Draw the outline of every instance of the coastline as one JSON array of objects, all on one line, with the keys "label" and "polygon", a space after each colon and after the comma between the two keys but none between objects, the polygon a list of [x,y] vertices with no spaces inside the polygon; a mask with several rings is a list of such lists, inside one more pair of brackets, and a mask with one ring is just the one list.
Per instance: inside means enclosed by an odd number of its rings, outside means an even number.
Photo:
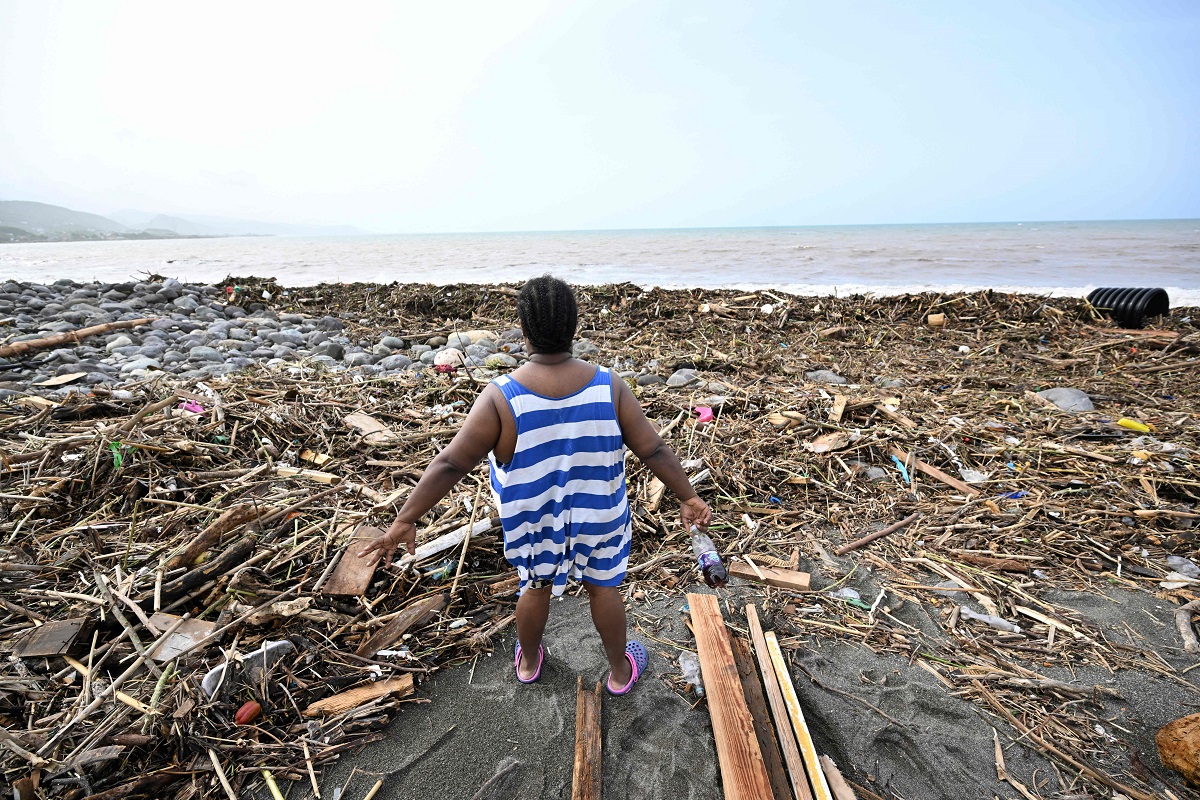
[{"label": "coastline", "polygon": [[[1197,703],[1200,679],[1173,626],[1174,609],[1197,596],[1195,584],[1172,580],[1168,556],[1195,558],[1199,443],[1195,309],[1176,309],[1141,332],[1122,331],[1077,299],[996,293],[812,298],[767,291],[644,289],[626,284],[581,288],[578,354],[625,377],[715,505],[714,537],[728,560],[792,564],[811,574],[813,592],[785,591],[738,579],[726,596],[729,628],[743,630],[742,604],[755,603],[781,639],[820,751],[832,755],[864,799],[1011,796],[1017,783],[1043,793],[1131,788],[1134,796],[1196,796],[1158,762],[1153,733]],[[553,633],[550,683],[541,693],[513,692],[507,578],[493,535],[469,547],[462,604],[365,666],[345,658],[407,602],[450,589],[438,556],[411,575],[384,569],[367,590],[372,613],[315,591],[349,535],[346,519],[386,525],[390,504],[455,428],[483,380],[520,362],[512,286],[324,285],[296,289],[248,277],[213,286],[84,287],[32,291],[43,307],[0,332],[35,337],[138,316],[158,322],[23,356],[34,368],[9,371],[0,387],[0,442],[10,494],[0,526],[6,575],[24,610],[51,621],[93,616],[104,604],[90,578],[102,571],[131,598],[153,597],[162,559],[231,507],[317,501],[260,530],[249,525],[212,546],[214,562],[234,550],[248,564],[183,597],[176,612],[226,621],[293,591],[305,610],[239,627],[178,662],[154,737],[107,740],[100,717],[81,726],[67,753],[93,732],[104,745],[125,747],[120,766],[92,768],[93,789],[117,789],[151,773],[200,797],[216,787],[207,748],[214,747],[238,790],[261,791],[260,766],[307,789],[306,756],[290,744],[307,729],[317,770],[341,760],[335,784],[361,759],[382,773],[426,752],[452,719],[460,727],[430,759],[389,780],[379,798],[470,796],[510,753],[503,736],[466,735],[474,719],[502,728],[514,713],[556,722],[544,729],[520,722],[523,769],[513,796],[559,797],[567,774],[575,672],[595,681],[600,662],[580,603],[567,600]],[[674,658],[694,644],[678,612],[696,579],[669,505],[651,508],[649,474],[630,460],[629,486],[639,505],[632,568],[625,593],[636,635],[651,637],[654,666],[641,700],[609,713],[605,782],[646,800],[717,797],[708,710],[685,690]],[[258,734],[230,722],[252,686],[213,703],[199,702],[198,679],[233,647],[247,654],[267,639],[300,642],[294,682],[269,685]],[[29,682],[40,699],[6,708],[24,748],[38,750],[54,733],[53,718],[75,707],[80,686],[53,681],[61,658],[4,661],[0,675]],[[315,734],[292,708],[416,664],[421,708],[389,700]],[[842,557],[833,550],[913,512],[919,522]],[[358,436],[343,421],[353,410],[368,413],[395,431],[383,443]],[[445,525],[468,524],[473,487],[459,486],[439,511]],[[1055,387],[1084,391],[1094,408],[1070,413],[1037,393]],[[680,748],[649,783],[646,738]],[[157,680],[142,673],[121,688],[148,703]],[[6,647],[31,619],[6,607]],[[715,409],[715,422],[697,427],[688,413],[699,404]],[[10,778],[29,766],[7,752],[1,764]],[[1006,619],[1007,630],[973,619],[963,609]],[[347,747],[373,739],[386,741],[357,758]],[[304,471],[336,476],[316,493]],[[995,748],[1007,759],[1007,784],[996,777]],[[1121,418],[1155,429],[1150,435],[1115,424]],[[1105,779],[1086,776],[1046,744]],[[135,714],[122,724],[137,734],[144,721]],[[915,467],[931,466],[956,484]]]}]

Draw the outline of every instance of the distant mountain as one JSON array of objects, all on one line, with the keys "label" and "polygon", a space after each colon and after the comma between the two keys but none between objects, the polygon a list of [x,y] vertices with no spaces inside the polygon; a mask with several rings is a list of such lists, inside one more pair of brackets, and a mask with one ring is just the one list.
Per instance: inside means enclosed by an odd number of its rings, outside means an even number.
[{"label": "distant mountain", "polygon": [[113,239],[146,239],[239,236],[343,236],[366,235],[365,231],[349,226],[321,226],[264,222],[207,216],[193,216],[189,218],[131,210],[123,210],[106,217],[43,203],[24,201],[0,201],[0,242],[23,242]]},{"label": "distant mountain", "polygon": [[102,234],[124,234],[130,232],[129,228],[109,218],[43,203],[24,201],[0,201],[0,226],[19,229],[40,237],[51,239],[74,238],[103,238]]},{"label": "distant mountain", "polygon": [[127,209],[111,213],[109,217],[135,229],[167,229],[191,235],[226,236],[252,235],[259,236],[345,236],[368,235],[366,231],[350,226],[324,226],[268,222],[207,215],[190,214],[185,218]]}]

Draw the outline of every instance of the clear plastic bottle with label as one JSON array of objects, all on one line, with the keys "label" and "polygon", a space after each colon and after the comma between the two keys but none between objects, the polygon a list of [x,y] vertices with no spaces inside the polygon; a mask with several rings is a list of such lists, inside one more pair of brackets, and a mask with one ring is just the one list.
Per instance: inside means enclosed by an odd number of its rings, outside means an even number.
[{"label": "clear plastic bottle with label", "polygon": [[711,587],[716,588],[725,586],[727,582],[727,572],[717,552],[715,545],[709,536],[693,525],[691,529],[692,539],[692,548],[706,584]]}]

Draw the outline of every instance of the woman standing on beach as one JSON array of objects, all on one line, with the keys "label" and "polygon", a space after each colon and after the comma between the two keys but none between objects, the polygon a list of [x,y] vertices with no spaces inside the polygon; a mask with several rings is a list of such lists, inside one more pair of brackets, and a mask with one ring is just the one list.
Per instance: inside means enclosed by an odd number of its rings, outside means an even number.
[{"label": "woman standing on beach", "polygon": [[516,613],[518,638],[514,662],[517,680],[530,684],[539,678],[543,659],[542,639],[552,596],[561,596],[568,579],[581,581],[588,592],[592,617],[609,660],[608,692],[619,695],[629,692],[647,666],[648,654],[639,642],[627,641],[624,603],[618,587],[625,577],[631,540],[631,519],[624,468],[625,448],[633,452],[681,501],[680,517],[684,527],[708,528],[712,512],[690,485],[678,459],[648,421],[629,387],[604,367],[589,364],[570,356],[577,323],[577,304],[572,288],[562,281],[546,275],[527,282],[517,296],[518,313],[529,356],[524,366],[491,382],[479,396],[458,434],[432,461],[387,532],[369,544],[361,554],[377,553],[388,563],[401,543],[414,555],[417,522],[488,454],[492,485],[503,528],[505,557],[517,570],[521,588]]}]

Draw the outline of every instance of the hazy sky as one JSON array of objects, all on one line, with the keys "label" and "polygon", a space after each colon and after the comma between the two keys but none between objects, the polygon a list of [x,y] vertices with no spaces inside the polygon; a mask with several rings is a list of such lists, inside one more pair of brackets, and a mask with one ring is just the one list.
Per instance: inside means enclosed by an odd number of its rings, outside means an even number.
[{"label": "hazy sky", "polygon": [[127,208],[185,215],[190,212],[294,222],[351,224],[375,231],[447,231],[901,222],[1200,217],[1200,2],[861,2],[854,0],[567,2],[532,0],[433,2],[67,2],[0,0],[0,199],[40,200],[104,214]]}]

